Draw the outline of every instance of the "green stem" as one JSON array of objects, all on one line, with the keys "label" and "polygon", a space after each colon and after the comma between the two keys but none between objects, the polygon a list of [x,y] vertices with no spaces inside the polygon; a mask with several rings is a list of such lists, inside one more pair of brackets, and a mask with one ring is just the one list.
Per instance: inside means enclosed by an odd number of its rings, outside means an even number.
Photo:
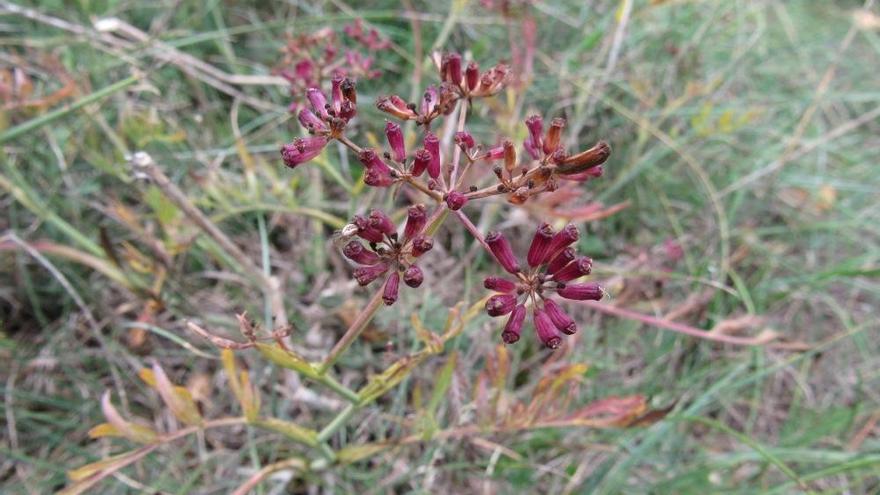
[{"label": "green stem", "polygon": [[353,403],[358,403],[360,399],[359,395],[353,390],[338,382],[336,379],[329,375],[323,374],[316,378],[316,380],[336,392],[343,397]]},{"label": "green stem", "polygon": [[358,405],[354,404],[350,404],[335,417],[324,429],[319,432],[317,439],[319,443],[326,442],[337,430],[341,428],[354,413],[358,409]]}]

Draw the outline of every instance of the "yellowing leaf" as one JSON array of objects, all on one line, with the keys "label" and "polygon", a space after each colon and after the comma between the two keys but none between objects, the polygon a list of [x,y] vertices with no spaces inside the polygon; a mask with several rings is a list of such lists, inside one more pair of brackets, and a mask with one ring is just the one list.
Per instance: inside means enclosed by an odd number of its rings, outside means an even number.
[{"label": "yellowing leaf", "polygon": [[352,463],[370,457],[383,451],[389,448],[389,444],[377,443],[366,443],[368,444],[356,445],[346,447],[338,451],[336,456],[338,461],[343,464]]},{"label": "yellowing leaf", "polygon": [[319,376],[317,370],[301,356],[292,351],[283,348],[277,343],[272,344],[256,343],[256,346],[263,356],[282,367],[294,370],[308,377],[315,378]]},{"label": "yellowing leaf", "polygon": [[[104,415],[113,431],[118,435],[139,443],[149,444],[155,442],[158,437],[157,433],[148,427],[127,421],[122,417],[112,404],[110,397],[110,392],[106,391],[102,397],[101,404]],[[100,425],[89,432],[91,436],[94,431],[105,433],[105,437],[111,429],[103,428],[103,430]]]},{"label": "yellowing leaf", "polygon": [[244,371],[238,372],[235,364],[233,352],[228,349],[224,349],[221,354],[221,359],[224,367],[230,387],[237,398],[248,421],[253,421],[257,419],[260,405],[259,395],[255,388],[250,384],[248,372]]},{"label": "yellowing leaf", "polygon": [[184,387],[175,387],[170,381],[158,363],[154,363],[152,369],[153,375],[155,379],[155,388],[162,398],[166,405],[171,411],[174,416],[184,423],[191,425],[200,425],[202,421],[201,415],[189,392]]},{"label": "yellowing leaf", "polygon": [[254,421],[254,425],[275,431],[284,435],[291,439],[312,447],[316,446],[318,442],[317,437],[318,433],[315,430],[303,427],[295,423],[274,418],[267,418]]},{"label": "yellowing leaf", "polygon": [[122,437],[123,435],[120,431],[115,428],[112,424],[108,423],[102,423],[95,426],[89,430],[88,434],[90,438],[113,437]]}]

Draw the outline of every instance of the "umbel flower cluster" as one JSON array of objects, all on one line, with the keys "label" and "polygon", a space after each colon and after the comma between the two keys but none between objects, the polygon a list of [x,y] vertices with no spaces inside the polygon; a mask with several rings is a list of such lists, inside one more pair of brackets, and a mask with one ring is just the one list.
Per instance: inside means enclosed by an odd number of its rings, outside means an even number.
[{"label": "umbel flower cluster", "polygon": [[[495,95],[503,89],[511,74],[508,66],[499,63],[483,71],[475,61],[465,62],[460,54],[433,55],[440,81],[424,90],[419,102],[409,102],[397,95],[379,96],[375,106],[390,116],[384,127],[387,149],[381,150],[356,145],[346,133],[358,117],[358,100],[355,80],[339,72],[332,76],[329,97],[318,87],[308,87],[305,95],[310,107],[299,110],[298,121],[309,134],[281,147],[284,164],[293,169],[319,155],[332,139],[349,148],[363,166],[362,180],[366,185],[393,191],[406,186],[425,196],[425,203],[409,205],[402,232],[387,214],[375,209],[364,215],[357,215],[342,231],[342,254],[356,265],[352,273],[357,283],[363,286],[382,280],[382,298],[387,306],[397,302],[401,280],[412,289],[423,285],[424,273],[417,263],[434,245],[431,234],[451,211],[511,276],[507,278],[488,277],[484,287],[498,293],[489,298],[485,308],[492,317],[509,315],[500,338],[508,345],[518,341],[529,311],[538,338],[548,349],[561,346],[562,336],[576,333],[577,325],[552,298],[554,294],[570,300],[600,300],[605,293],[598,284],[576,281],[590,274],[592,259],[576,255],[574,247],[579,237],[578,228],[569,224],[556,233],[547,222],[538,227],[524,264],[519,263],[503,233],[493,231],[484,237],[471,223],[462,208],[473,201],[502,195],[510,204],[519,205],[540,194],[558,189],[560,181],[585,182],[602,176],[611,148],[602,141],[584,150],[570,153],[564,146],[562,136],[566,121],[560,117],[552,118],[546,127],[540,115],[529,116],[524,123],[528,134],[519,147],[509,138],[493,144],[480,144],[466,128],[467,113],[477,99]],[[410,121],[416,126],[417,139],[407,139],[401,124]],[[458,124],[452,132],[452,126],[434,126],[448,117]]]}]

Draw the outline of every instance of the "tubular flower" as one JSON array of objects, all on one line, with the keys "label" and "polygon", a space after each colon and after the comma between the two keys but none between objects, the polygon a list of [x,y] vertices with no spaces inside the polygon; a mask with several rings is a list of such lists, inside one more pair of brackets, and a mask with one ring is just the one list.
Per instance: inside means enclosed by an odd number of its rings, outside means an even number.
[{"label": "tubular flower", "polygon": [[[417,259],[433,248],[433,240],[422,232],[426,222],[424,205],[415,205],[410,208],[402,237],[398,234],[397,227],[388,215],[381,211],[374,209],[366,216],[356,215],[351,223],[342,229],[343,235],[350,238],[341,251],[344,256],[359,266],[354,270],[353,275],[359,285],[365,286],[385,275],[382,299],[386,305],[391,305],[398,300],[401,278],[408,287],[418,288],[424,280],[424,273],[416,263]],[[354,237],[358,237],[368,243],[367,247]]]},{"label": "tubular flower", "polygon": [[496,232],[489,233],[485,240],[490,249],[504,269],[516,277],[512,279],[500,277],[487,277],[484,281],[484,287],[497,293],[488,299],[485,306],[488,314],[493,317],[511,314],[502,332],[502,340],[509,345],[518,341],[526,314],[526,305],[531,301],[532,320],[537,338],[545,347],[554,349],[560,346],[564,335],[571,335],[577,332],[577,324],[551,296],[554,292],[562,298],[574,300],[601,300],[604,296],[604,290],[597,283],[570,283],[591,273],[592,260],[584,256],[578,257],[571,245],[579,239],[578,229],[572,223],[554,233],[552,227],[545,223],[538,227],[532,240],[527,257],[528,268],[522,269],[503,234]]},{"label": "tubular flower", "polygon": [[[298,138],[291,143],[283,146],[280,151],[285,165],[291,168],[311,160],[320,154],[331,138],[337,138],[341,136],[350,119],[356,115],[356,93],[355,82],[338,74],[332,79],[332,100],[329,104],[326,97],[319,88],[314,87],[306,89],[306,96],[313,109],[302,108],[298,114],[298,119],[301,124],[311,136]],[[374,182],[384,182],[377,177]]]}]

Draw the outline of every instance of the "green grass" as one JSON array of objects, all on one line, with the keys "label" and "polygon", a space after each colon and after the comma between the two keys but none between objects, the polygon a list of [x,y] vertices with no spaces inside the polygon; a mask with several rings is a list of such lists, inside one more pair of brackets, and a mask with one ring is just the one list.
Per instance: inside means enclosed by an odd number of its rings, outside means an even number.
[{"label": "green grass", "polygon": [[[880,64],[880,29],[852,28],[856,1],[635,1],[618,36],[620,1],[537,3],[530,9],[539,26],[535,73],[519,108],[510,111],[505,94],[477,107],[469,128],[487,144],[504,135],[525,136],[522,118],[530,112],[567,116],[571,150],[606,138],[614,150],[604,177],[585,186],[583,197],[610,205],[629,200],[629,207],[606,219],[585,224],[580,249],[596,258],[596,275],[625,307],[661,317],[698,293],[705,303],[678,320],[705,329],[747,314],[762,318],[747,334],[773,329],[790,342],[807,343],[809,351],[724,346],[577,309],[581,332],[563,359],[593,366],[572,395],[573,407],[611,395],[647,394],[654,408],[677,404],[666,419],[645,429],[550,429],[484,437],[517,453],[514,459],[460,439],[432,440],[328,472],[293,476],[290,491],[317,484],[330,492],[472,493],[487,488],[499,493],[876,493],[880,487],[877,427],[860,437],[880,409],[876,310],[880,305],[880,211],[877,206],[880,117],[858,121],[880,106],[876,69]],[[99,398],[108,387],[125,410],[165,429],[172,420],[135,374],[155,357],[180,384],[201,376],[212,386],[203,413],[216,418],[239,411],[210,345],[185,330],[183,319],[194,318],[237,339],[234,313],[245,311],[266,326],[267,302],[217,243],[202,234],[160,191],[133,177],[124,155],[146,150],[201,209],[259,265],[282,277],[297,349],[319,359],[345,330],[337,311],[347,300],[363,306],[371,292],[349,286],[350,274],[329,237],[353,214],[373,204],[397,211],[405,204],[362,187],[356,158],[332,144],[320,163],[286,170],[276,149],[302,132],[286,112],[287,88],[274,86],[237,87],[272,109],[254,108],[157,59],[143,46],[103,51],[97,41],[5,11],[0,2],[0,70],[24,63],[39,96],[63,86],[46,61],[51,53],[76,81],[76,93],[49,108],[7,111],[0,115],[0,233],[12,232],[31,245],[50,242],[93,257],[91,265],[46,252],[46,258],[68,284],[20,247],[0,250],[0,387],[4,417],[0,450],[0,493],[49,493],[66,486],[66,470],[123,451],[124,441],[88,440],[87,429],[102,421]],[[288,3],[258,8],[226,2],[135,3],[40,1],[27,6],[92,32],[91,19],[113,15],[230,74],[270,74],[285,36],[326,25],[339,28],[358,14],[394,41],[397,49],[377,62],[385,76],[359,84],[359,143],[381,135],[384,116],[370,103],[381,93],[410,97],[415,45],[468,51],[484,67],[511,56],[507,20],[472,1],[451,16],[447,5],[418,3],[418,30],[392,2],[362,10],[331,2]],[[435,330],[458,300],[472,304],[484,295],[480,280],[498,271],[457,223],[449,221],[428,260],[425,289],[403,291],[400,303],[380,313],[374,325],[384,337],[356,343],[339,363],[341,381],[355,388],[398,356],[419,347],[408,322],[412,311]],[[270,432],[233,428],[179,441],[97,485],[98,493],[229,493],[257,468],[305,451]],[[458,351],[456,368],[441,401],[431,396],[448,356],[436,356],[379,401],[361,412],[333,438],[333,447],[412,435],[422,400],[442,429],[472,420],[472,384],[498,340],[498,322],[480,315],[446,349]],[[237,353],[263,391],[264,411],[320,429],[337,413],[301,399],[298,386],[327,398],[327,390],[296,379],[250,352]],[[508,382],[510,396],[526,401],[546,358],[529,337],[510,349],[516,378]],[[525,239],[537,222],[499,202],[467,211],[478,226],[500,225]],[[163,307],[150,313],[147,296],[156,281],[161,251],[172,259],[160,289]],[[682,261],[666,261],[663,245],[670,238],[683,246]],[[146,344],[134,346],[129,340],[132,326],[147,327]],[[620,44],[613,68],[607,67],[616,35]],[[420,83],[437,82],[433,71],[425,70]],[[95,316],[90,323],[77,299]],[[272,493],[273,479],[258,493]]]}]

